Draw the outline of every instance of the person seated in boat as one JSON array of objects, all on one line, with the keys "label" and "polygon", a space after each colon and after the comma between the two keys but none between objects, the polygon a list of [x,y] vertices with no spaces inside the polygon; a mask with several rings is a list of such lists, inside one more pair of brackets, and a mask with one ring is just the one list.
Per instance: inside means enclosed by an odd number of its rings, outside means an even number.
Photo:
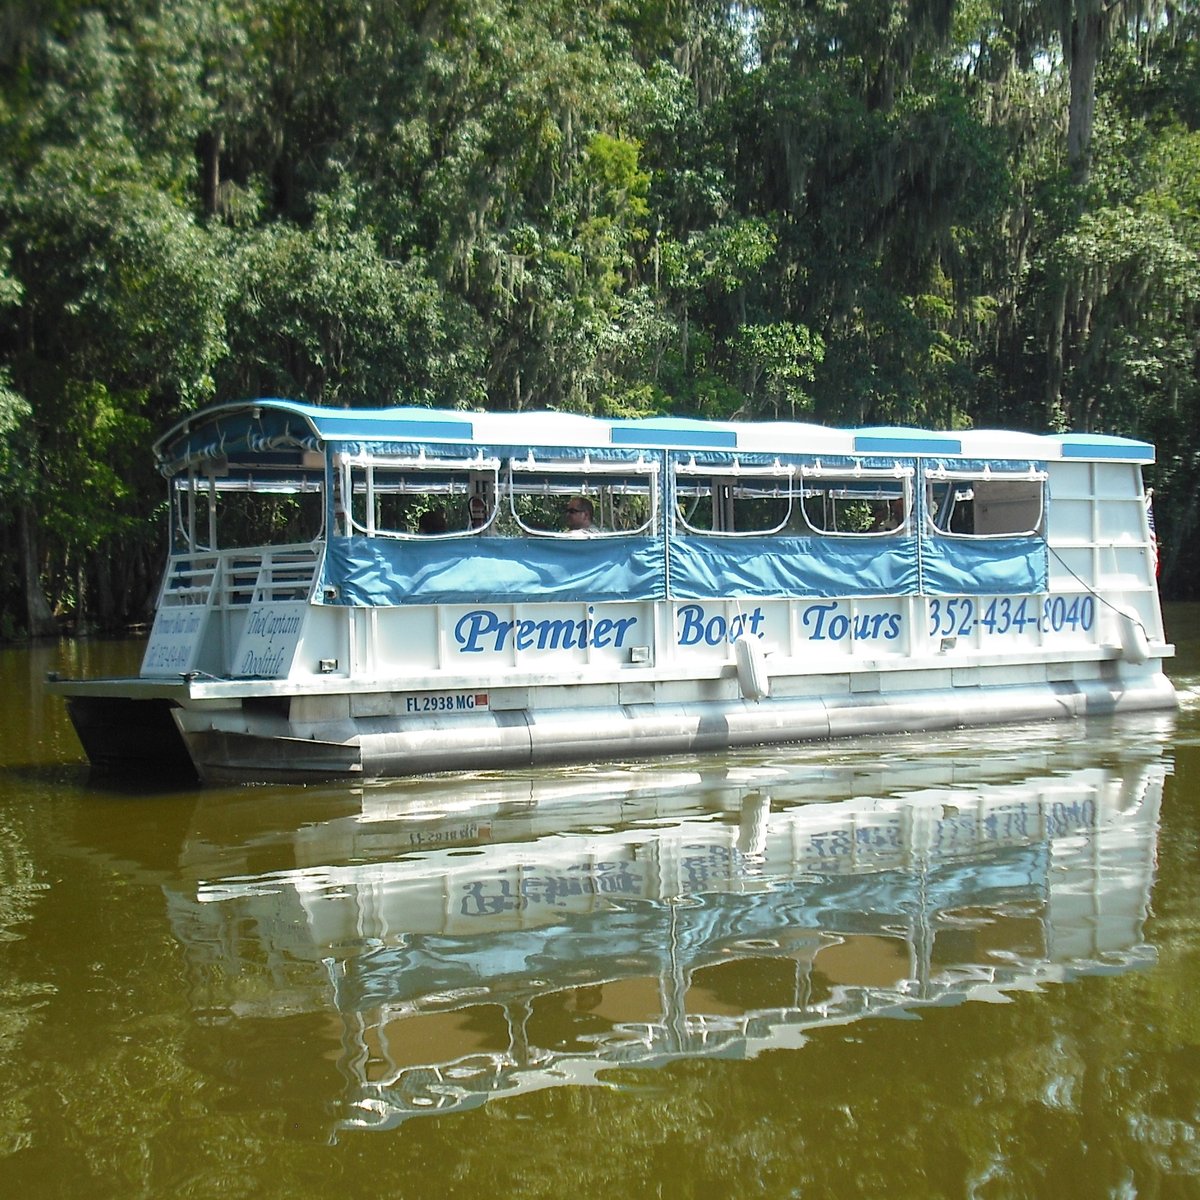
[{"label": "person seated in boat", "polygon": [[904,523],[903,510],[903,501],[898,499],[877,504],[872,509],[872,523],[868,532],[889,532],[900,528]]},{"label": "person seated in boat", "polygon": [[445,533],[447,529],[447,519],[444,509],[439,506],[428,510],[421,514],[418,520],[417,532],[422,535],[435,535]]},{"label": "person seated in boat", "polygon": [[594,504],[590,499],[580,496],[571,496],[565,508],[565,524],[567,533],[574,536],[589,536],[602,532],[594,520]]}]

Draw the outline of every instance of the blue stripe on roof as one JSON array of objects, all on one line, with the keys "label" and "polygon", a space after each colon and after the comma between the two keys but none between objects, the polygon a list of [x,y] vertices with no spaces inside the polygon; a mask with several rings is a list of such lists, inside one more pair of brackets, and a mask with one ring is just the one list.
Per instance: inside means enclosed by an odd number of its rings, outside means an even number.
[{"label": "blue stripe on roof", "polygon": [[1149,462],[1155,462],[1155,448],[1150,444],[1135,440],[1107,435],[1087,434],[1066,434],[1059,438],[1063,459],[1130,459]]},{"label": "blue stripe on roof", "polygon": [[854,452],[859,454],[880,453],[907,454],[962,454],[961,440],[954,437],[917,430],[893,429],[857,433],[854,438]]},{"label": "blue stripe on roof", "polygon": [[734,429],[686,419],[649,420],[627,423],[614,423],[611,427],[611,444],[653,446],[717,448],[733,449],[737,448],[737,433]]},{"label": "blue stripe on roof", "polygon": [[310,412],[309,416],[323,438],[361,441],[451,438],[460,440],[474,438],[474,429],[472,421],[459,418],[448,419],[431,416],[388,415],[370,416],[351,410],[339,412]]}]

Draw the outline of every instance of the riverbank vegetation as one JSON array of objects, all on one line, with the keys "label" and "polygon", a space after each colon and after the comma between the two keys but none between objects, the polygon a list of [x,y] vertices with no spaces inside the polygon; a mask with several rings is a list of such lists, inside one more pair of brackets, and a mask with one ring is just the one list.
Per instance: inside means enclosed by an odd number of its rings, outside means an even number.
[{"label": "riverbank vegetation", "polygon": [[212,401],[274,394],[340,406],[396,404],[797,419],[834,423],[1093,430],[1151,439],[1164,591],[1193,596],[1200,566],[1183,548],[1195,538],[1200,460],[1197,329],[1200,282],[1200,3],[1157,0],[603,0],[584,6],[559,0],[11,0],[0,20],[0,636],[125,625],[148,615],[163,551],[163,487],[147,464],[149,441],[190,408]]}]

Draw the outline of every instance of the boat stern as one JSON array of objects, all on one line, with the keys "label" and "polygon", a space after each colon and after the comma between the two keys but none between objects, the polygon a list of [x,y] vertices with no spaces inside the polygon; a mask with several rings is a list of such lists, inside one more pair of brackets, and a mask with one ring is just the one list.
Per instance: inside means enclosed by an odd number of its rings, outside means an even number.
[{"label": "boat stern", "polygon": [[198,773],[174,717],[186,685],[147,684],[140,679],[64,680],[51,676],[48,680],[48,690],[64,698],[71,723],[92,767],[102,773],[160,779],[198,779]]}]

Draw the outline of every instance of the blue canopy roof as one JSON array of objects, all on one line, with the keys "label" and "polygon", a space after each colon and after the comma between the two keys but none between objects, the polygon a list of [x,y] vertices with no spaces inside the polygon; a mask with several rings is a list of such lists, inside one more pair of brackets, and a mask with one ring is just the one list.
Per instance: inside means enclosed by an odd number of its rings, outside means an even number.
[{"label": "blue canopy roof", "polygon": [[746,455],[884,456],[988,459],[1155,461],[1154,446],[1138,440],[1092,433],[1046,434],[984,430],[935,431],[897,427],[839,429],[796,422],[730,422],[672,417],[611,420],[554,412],[484,413],[405,406],[380,409],[323,407],[280,398],[265,398],[215,406],[187,416],[157,441],[153,448],[161,470],[168,475],[204,461],[270,454],[285,457],[337,445],[383,454],[419,444],[476,452],[480,449],[548,447],[588,450],[620,456],[637,450],[676,449],[706,453],[733,452]]}]

